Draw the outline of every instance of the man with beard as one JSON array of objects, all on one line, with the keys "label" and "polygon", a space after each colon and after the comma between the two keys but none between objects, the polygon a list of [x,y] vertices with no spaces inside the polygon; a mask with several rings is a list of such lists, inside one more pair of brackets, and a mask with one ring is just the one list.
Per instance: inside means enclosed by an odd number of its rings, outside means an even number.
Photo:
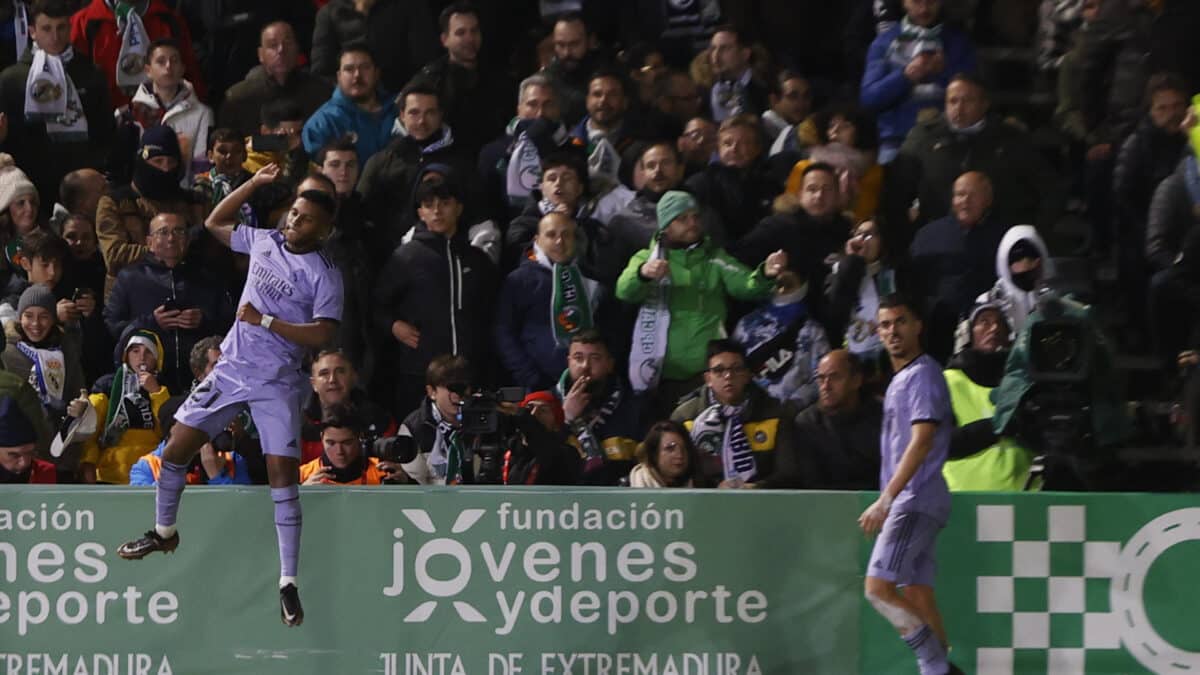
[{"label": "man with beard", "polygon": [[628,111],[629,101],[624,81],[618,72],[610,70],[599,70],[589,80],[586,100],[587,116],[571,131],[576,144],[587,149],[589,186],[592,197],[592,217],[605,224],[634,197],[634,192],[621,183],[623,157],[632,144]]},{"label": "man with beard", "polygon": [[970,344],[952,358],[944,373],[958,426],[952,439],[950,457],[957,457],[944,465],[943,475],[951,491],[1015,491],[1023,489],[1028,476],[1031,460],[1031,453],[1008,437],[996,437],[992,429],[992,418],[995,408],[990,399],[991,390],[998,385],[1003,376],[1012,336],[1006,319],[999,305],[983,303],[973,309],[969,318]]},{"label": "man with beard", "polygon": [[558,18],[554,25],[551,37],[554,51],[554,58],[544,72],[553,82],[558,93],[563,122],[569,126],[577,124],[586,114],[587,85],[592,74],[600,64],[600,55],[591,46],[591,36],[583,16],[577,13],[567,13]]},{"label": "man with beard", "polygon": [[647,430],[643,418],[645,410],[644,399],[632,391],[627,381],[615,372],[615,361],[601,335],[593,329],[576,333],[571,339],[566,368],[555,390],[562,403],[569,441],[583,457],[583,469],[580,483],[595,485],[616,485],[621,477],[628,475],[634,464],[636,446]]},{"label": "man with beard", "polygon": [[741,32],[730,24],[717,28],[711,39],[709,50],[709,60],[715,79],[710,96],[710,104],[714,121],[719,124],[731,117],[741,114],[759,115],[768,108],[768,91],[766,86],[755,78],[751,65],[751,49]]},{"label": "man with beard", "polygon": [[[644,184],[632,201],[612,218],[608,226],[611,242],[611,258],[623,269],[630,257],[639,250],[648,247],[657,229],[657,203],[666,192],[677,188],[682,182],[685,168],[681,155],[671,142],[661,141],[647,146],[637,160],[637,169],[645,179]],[[710,208],[704,207],[699,211],[704,232],[718,245],[723,246],[727,244],[724,228],[718,215]]]},{"label": "man with beard", "polygon": [[388,144],[397,117],[396,102],[380,88],[380,70],[372,54],[365,46],[351,45],[344,48],[340,57],[337,73],[337,87],[331,99],[313,114],[304,125],[302,135],[305,151],[312,157],[327,143],[348,133],[355,134],[359,165],[364,166],[370,157]]}]

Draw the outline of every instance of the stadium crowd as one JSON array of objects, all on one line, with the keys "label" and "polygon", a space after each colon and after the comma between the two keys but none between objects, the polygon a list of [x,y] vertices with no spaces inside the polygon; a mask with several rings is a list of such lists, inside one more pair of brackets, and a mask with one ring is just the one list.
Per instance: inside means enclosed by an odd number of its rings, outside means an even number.
[{"label": "stadium crowd", "polygon": [[[957,425],[945,477],[952,490],[1023,490],[1046,436],[1020,405],[1034,386],[1030,336],[1050,305],[1085,322],[1090,347],[1083,387],[1090,416],[1076,439],[1096,455],[1140,439],[1129,390],[1115,385],[1118,353],[1151,360],[1151,396],[1180,397],[1179,427],[1194,416],[1200,358],[1200,130],[1191,98],[1200,88],[1200,5],[1185,0],[476,0],[0,0],[0,316],[6,339],[0,376],[0,483],[155,484],[175,410],[217,363],[247,282],[247,258],[221,245],[205,225],[233,220],[245,228],[286,228],[296,194],[322,190],[338,204],[323,256],[344,277],[344,308],[335,341],[312,356],[300,443],[302,484],[527,484],[878,490],[883,393],[892,374],[876,318],[883,299],[902,295],[921,316],[926,350],[944,365]],[[267,480],[253,420],[244,414],[202,449],[188,483],[249,484]],[[1075,488],[1103,487],[1115,464],[1087,459]],[[270,292],[292,293],[283,279]]]}]

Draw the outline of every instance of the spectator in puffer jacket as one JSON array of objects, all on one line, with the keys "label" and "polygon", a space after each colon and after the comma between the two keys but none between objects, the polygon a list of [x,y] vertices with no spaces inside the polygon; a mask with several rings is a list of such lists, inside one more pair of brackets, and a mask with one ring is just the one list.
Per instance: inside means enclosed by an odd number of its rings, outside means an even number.
[{"label": "spectator in puffer jacket", "polygon": [[365,46],[351,45],[342,50],[337,71],[337,86],[330,100],[309,117],[303,128],[302,136],[305,152],[314,157],[325,144],[350,133],[355,134],[359,165],[364,167],[368,160],[389,142],[397,116],[395,100],[379,86],[381,72],[373,54]]},{"label": "spectator in puffer jacket", "polygon": [[870,46],[859,97],[864,108],[878,116],[880,148],[880,162],[886,164],[894,157],[905,137],[917,122],[918,113],[926,108],[941,111],[946,90],[953,76],[960,73],[973,73],[976,68],[975,50],[965,35],[941,22],[941,0],[904,0],[905,15],[898,24],[879,34]]}]

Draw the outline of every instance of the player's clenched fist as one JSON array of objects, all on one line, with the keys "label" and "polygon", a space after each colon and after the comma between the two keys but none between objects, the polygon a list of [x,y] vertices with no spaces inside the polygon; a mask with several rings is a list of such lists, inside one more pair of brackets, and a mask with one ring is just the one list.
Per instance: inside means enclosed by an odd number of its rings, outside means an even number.
[{"label": "player's clenched fist", "polygon": [[238,310],[237,315],[238,320],[256,326],[261,325],[262,313],[250,303],[248,302],[241,305]]},{"label": "player's clenched fist", "polygon": [[872,505],[865,510],[858,520],[859,525],[865,534],[869,535],[877,533],[882,527],[892,504],[893,500],[888,494],[883,493]]}]

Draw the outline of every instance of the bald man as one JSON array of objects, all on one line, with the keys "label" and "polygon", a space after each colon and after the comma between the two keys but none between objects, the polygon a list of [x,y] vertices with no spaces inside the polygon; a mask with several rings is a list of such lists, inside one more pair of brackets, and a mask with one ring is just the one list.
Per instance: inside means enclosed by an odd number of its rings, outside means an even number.
[{"label": "bald man", "polygon": [[961,174],[954,182],[951,213],[922,227],[917,233],[910,249],[918,287],[916,294],[924,299],[929,312],[926,336],[930,354],[945,364],[953,350],[954,327],[960,317],[970,310],[976,297],[993,286],[996,279],[995,258],[1000,242],[1011,223],[998,221],[992,209],[993,197],[992,181],[985,173],[974,171]]},{"label": "bald man", "polygon": [[504,281],[497,303],[494,336],[501,362],[511,375],[513,383],[532,391],[553,389],[566,367],[567,352],[571,336],[586,329],[597,327],[597,311],[605,291],[597,281],[584,276],[576,263],[578,225],[572,216],[559,212],[551,212],[541,218],[535,238],[515,270]]},{"label": "bald man", "polygon": [[299,68],[300,46],[292,26],[285,21],[276,21],[265,26],[260,33],[260,43],[257,51],[259,65],[252,69],[246,78],[229,89],[219,117],[220,126],[233,128],[247,136],[257,131],[260,121],[260,110],[265,103],[282,98],[291,100],[298,104],[305,119],[328,100],[331,88],[328,82]]},{"label": "bald man", "polygon": [[[789,487],[809,489],[854,490],[872,490],[878,487],[880,463],[879,444],[883,405],[874,397],[863,393],[863,368],[858,358],[845,349],[832,350],[819,362],[816,377],[819,393],[818,401],[795,416],[794,456],[789,463]],[[781,470],[785,461],[781,456]]]}]

